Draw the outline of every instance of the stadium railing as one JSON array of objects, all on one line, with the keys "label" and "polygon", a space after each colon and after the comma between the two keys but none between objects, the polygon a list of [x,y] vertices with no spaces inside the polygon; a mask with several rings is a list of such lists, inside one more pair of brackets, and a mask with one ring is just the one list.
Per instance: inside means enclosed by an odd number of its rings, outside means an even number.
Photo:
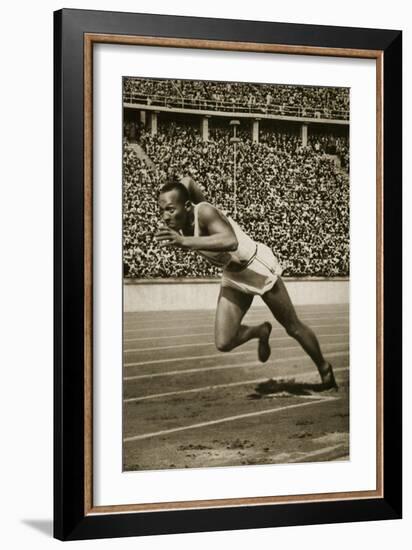
[{"label": "stadium railing", "polygon": [[242,112],[259,115],[263,114],[311,118],[316,119],[320,118],[338,120],[349,120],[349,111],[324,108],[316,108],[286,105],[278,103],[256,103],[252,104],[247,102],[209,100],[201,98],[197,99],[193,98],[168,96],[150,96],[128,92],[124,92],[124,103],[128,103],[142,106],[143,109],[146,106],[156,106],[170,108],[177,108],[181,109],[238,112]]}]

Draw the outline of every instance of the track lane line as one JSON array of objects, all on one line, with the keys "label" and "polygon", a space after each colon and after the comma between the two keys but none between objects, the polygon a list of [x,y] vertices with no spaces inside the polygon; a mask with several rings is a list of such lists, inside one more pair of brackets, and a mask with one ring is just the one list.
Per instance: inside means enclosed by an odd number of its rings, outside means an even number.
[{"label": "track lane line", "polygon": [[[206,367],[195,369],[188,369],[158,373],[145,374],[141,375],[127,376],[123,378],[124,381],[128,381],[140,379],[152,378],[156,378],[164,376],[173,376],[183,374],[189,374],[209,371],[230,369],[233,368],[241,368],[255,366],[262,366],[263,364],[258,361],[246,363],[225,365]],[[306,359],[306,355],[300,355],[296,356],[274,359],[270,366],[285,362],[295,361]],[[331,352],[327,353],[327,357],[339,357],[350,354],[348,349],[336,352]]]},{"label": "track lane line", "polygon": [[158,436],[166,435],[192,429],[202,428],[214,425],[238,420],[246,418],[251,418],[284,411],[296,408],[301,408],[317,404],[340,400],[343,398],[337,397],[326,397],[320,398],[320,397],[316,400],[312,400],[308,402],[269,409],[262,411],[257,411],[250,413],[245,413],[233,416],[226,417],[218,419],[170,429],[134,436],[127,437],[123,439],[124,443],[134,442],[132,441],[142,440]]},{"label": "track lane line", "polygon": [[[141,322],[138,326],[129,328],[124,327],[124,332],[138,332],[144,330],[150,330],[154,328],[161,330],[168,330],[182,327],[170,326],[171,323],[169,323],[164,326],[159,326],[159,323],[154,320],[147,322]],[[299,318],[303,321],[309,321],[328,320],[329,318],[322,315],[314,317],[312,316],[308,317],[300,316]],[[203,324],[194,324],[187,320],[187,325],[190,327],[199,327],[210,326],[215,318],[215,314],[210,319],[211,323],[207,325]],[[339,319],[347,319],[350,318],[346,315],[343,316],[339,315],[333,315],[330,320]],[[257,317],[258,318],[252,317],[255,321],[268,319],[269,314],[266,316],[262,315]],[[173,323],[177,323],[181,324],[183,320],[177,319]],[[251,316],[246,316],[246,322],[248,319],[252,320]],[[207,319],[199,319],[199,321],[206,321]]]},{"label": "track lane line", "polygon": [[[195,311],[187,310],[184,312],[181,310],[170,311],[169,315],[157,315],[157,311],[149,312],[134,312],[133,317],[129,317],[127,313],[124,313],[125,323],[142,322],[142,318],[147,318],[151,321],[188,320],[191,320],[203,317],[209,317],[215,314],[214,308],[208,310]],[[311,315],[322,316],[320,315],[345,314],[349,314],[349,307],[331,308],[325,309],[322,305],[320,310],[318,306],[311,309],[300,310],[299,306],[295,307],[295,308],[300,316]],[[268,310],[267,307],[256,307],[248,310],[247,315],[250,316],[255,316],[267,314]]]},{"label": "track lane line", "polygon": [[[149,352],[162,350],[166,350],[178,348],[193,347],[206,346],[215,345],[215,341],[209,341],[207,342],[197,343],[181,344],[177,344],[169,346],[163,346],[148,348],[136,348],[128,349],[124,350],[124,353]],[[317,334],[317,338],[324,336],[331,336],[335,337],[340,336],[348,336],[350,332],[346,332],[342,333],[322,334]],[[290,336],[285,337],[274,337],[270,338],[270,342],[281,341],[286,340],[290,340]],[[257,338],[250,340],[253,342]]]},{"label": "track lane line", "polygon": [[[178,362],[185,361],[195,361],[201,359],[221,358],[223,351],[218,353],[214,354],[191,356],[186,356],[174,358],[154,359],[156,360],[142,361],[129,363],[125,363],[124,366],[125,368],[138,367],[149,365],[154,365],[158,364]],[[236,352],[230,352],[230,356],[237,356],[249,354],[257,352],[254,348],[249,350],[240,351]],[[299,345],[297,344],[293,346],[282,347],[282,351],[299,349]],[[323,348],[334,346],[340,346],[345,344],[338,343],[324,344]]]},{"label": "track lane line", "polygon": [[[136,322],[140,321],[142,317],[146,317],[150,319],[168,320],[169,318],[173,318],[181,316],[182,319],[191,319],[204,316],[209,316],[214,314],[214,307],[202,310],[169,310],[169,312],[153,311],[146,311],[134,312],[132,317],[129,316],[127,312],[124,312],[125,320],[129,322]],[[294,306],[299,315],[317,315],[339,313],[349,313],[349,307],[342,305],[342,307],[326,307],[321,305],[309,309],[304,306]],[[267,306],[261,305],[263,306],[252,306],[248,311],[248,315],[257,315],[262,314],[268,311]]]},{"label": "track lane line", "polygon": [[145,341],[151,341],[161,339],[182,338],[186,338],[196,336],[212,336],[212,332],[208,330],[208,332],[183,334],[175,335],[155,336],[135,338],[126,338],[122,341],[124,342]]},{"label": "track lane line", "polygon": [[[125,403],[130,403],[148,400],[152,399],[168,397],[185,394],[195,393],[238,386],[259,383],[267,381],[267,376],[266,378],[262,378],[250,380],[246,380],[239,382],[235,382],[224,384],[206,386],[194,388],[186,390],[179,390],[131,398],[127,398],[122,401]],[[273,381],[281,380],[288,376],[299,376],[299,378],[308,378],[313,376],[313,370],[306,372],[285,374],[281,376],[271,377]],[[349,370],[349,366],[334,368],[334,372]],[[305,396],[299,397],[314,397],[316,396]]]},{"label": "track lane line", "polygon": [[[186,332],[183,334],[156,336],[158,335],[153,336],[132,338],[124,338],[123,341],[124,343],[128,342],[141,341],[150,341],[163,339],[184,338],[191,338],[195,336],[212,336],[213,334],[213,325],[205,325],[211,330],[207,332],[196,333],[188,332],[187,333],[187,329],[192,327],[170,327],[176,329],[185,330]],[[329,323],[325,324],[315,325],[310,325],[311,328],[314,329],[326,327],[346,327],[347,323]],[[272,334],[275,332],[284,332],[284,328],[276,325],[273,327]]]}]

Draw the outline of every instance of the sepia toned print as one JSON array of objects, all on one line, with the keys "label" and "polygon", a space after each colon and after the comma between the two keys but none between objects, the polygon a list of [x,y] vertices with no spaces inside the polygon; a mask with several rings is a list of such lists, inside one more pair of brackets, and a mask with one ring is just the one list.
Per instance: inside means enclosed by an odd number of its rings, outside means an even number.
[{"label": "sepia toned print", "polygon": [[127,78],[123,79],[123,270],[124,274],[123,469],[136,470],[347,460],[349,455],[349,90],[344,88],[309,87],[268,84]]}]

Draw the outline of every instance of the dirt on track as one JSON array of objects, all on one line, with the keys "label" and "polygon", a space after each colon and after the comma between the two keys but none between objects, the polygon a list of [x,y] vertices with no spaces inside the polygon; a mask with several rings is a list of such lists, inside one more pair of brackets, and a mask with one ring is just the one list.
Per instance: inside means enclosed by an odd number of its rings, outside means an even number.
[{"label": "dirt on track", "polygon": [[[229,353],[218,353],[213,342],[213,311],[166,312],[126,314],[124,330],[124,369],[123,460],[124,470],[156,470],[172,468],[191,468],[345,460],[349,459],[349,323],[347,306],[329,306],[297,307],[301,319],[314,329],[325,355],[334,365],[339,391],[317,391],[319,377],[315,367],[296,342],[290,339],[264,308],[255,308],[245,317],[245,322],[254,323],[270,320],[274,326],[271,337],[272,355],[267,364],[257,362],[256,341],[248,343]],[[270,393],[256,392],[259,382],[274,379]]]}]

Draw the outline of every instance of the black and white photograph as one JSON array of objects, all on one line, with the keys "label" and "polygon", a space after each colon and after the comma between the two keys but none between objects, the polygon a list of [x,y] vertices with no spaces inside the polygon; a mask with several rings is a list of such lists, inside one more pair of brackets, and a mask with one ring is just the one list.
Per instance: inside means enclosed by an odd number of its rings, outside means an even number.
[{"label": "black and white photograph", "polygon": [[350,195],[350,88],[264,83],[166,79],[123,76],[123,471],[154,470],[341,461],[350,461],[349,372]]}]

